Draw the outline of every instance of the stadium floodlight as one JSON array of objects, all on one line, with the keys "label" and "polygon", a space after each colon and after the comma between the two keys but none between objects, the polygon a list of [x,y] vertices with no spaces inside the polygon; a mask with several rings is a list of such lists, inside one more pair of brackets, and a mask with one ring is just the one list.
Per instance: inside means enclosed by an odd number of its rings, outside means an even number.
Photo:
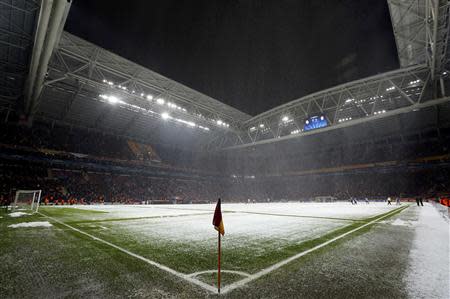
[{"label": "stadium floodlight", "polygon": [[110,95],[100,94],[99,97],[103,99],[108,101],[111,104],[115,104],[121,102],[123,103],[120,99],[115,96]]},{"label": "stadium floodlight", "polygon": [[374,114],[376,115],[377,114],[381,114],[386,113],[386,110],[378,110],[380,111],[375,111]]},{"label": "stadium floodlight", "polygon": [[392,86],[388,88],[387,87],[386,91],[391,91],[395,89],[395,86]]},{"label": "stadium floodlight", "polygon": [[176,109],[179,107],[177,105],[171,102],[168,102],[167,105],[171,108]]},{"label": "stadium floodlight", "polygon": [[119,99],[117,97],[113,96],[109,96],[107,99],[109,103],[114,104],[118,103],[119,101]]},{"label": "stadium floodlight", "polygon": [[163,112],[161,115],[162,119],[164,119],[165,120],[170,118],[170,116],[167,112]]},{"label": "stadium floodlight", "polygon": [[27,211],[31,210],[32,214],[38,212],[41,196],[41,191],[43,190],[17,190],[16,193],[14,202],[11,208],[12,211],[22,210]]},{"label": "stadium floodlight", "polygon": [[165,101],[163,98],[159,98],[156,100],[157,104],[162,105],[166,102]]}]

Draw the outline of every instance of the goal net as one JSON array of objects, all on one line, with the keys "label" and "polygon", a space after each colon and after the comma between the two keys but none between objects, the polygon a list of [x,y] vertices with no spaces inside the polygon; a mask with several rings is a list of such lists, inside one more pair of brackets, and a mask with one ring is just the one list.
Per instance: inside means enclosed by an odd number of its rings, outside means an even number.
[{"label": "goal net", "polygon": [[38,211],[39,206],[41,197],[41,190],[17,190],[16,193],[14,202],[11,208],[12,212],[20,210],[26,210],[30,211],[30,210],[34,213]]}]

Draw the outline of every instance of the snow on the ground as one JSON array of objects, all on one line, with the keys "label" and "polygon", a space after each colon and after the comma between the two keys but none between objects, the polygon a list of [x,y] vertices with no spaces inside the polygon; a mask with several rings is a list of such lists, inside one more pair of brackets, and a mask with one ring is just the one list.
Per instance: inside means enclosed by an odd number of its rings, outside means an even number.
[{"label": "snow on the ground", "polygon": [[[352,223],[351,221],[338,219],[326,219],[326,217],[348,219],[359,219],[378,215],[398,207],[394,205],[388,207],[386,203],[376,203],[352,205],[346,202],[328,203],[310,203],[290,202],[286,203],[223,204],[222,208],[226,234],[224,238],[228,240],[228,244],[239,247],[246,239],[250,242],[265,239],[271,242],[276,241],[282,243],[302,242],[306,240],[315,238],[333,230]],[[70,206],[77,209],[109,212],[74,216],[91,220],[150,217],[146,219],[106,222],[102,225],[112,229],[108,232],[135,236],[143,240],[149,239],[162,241],[201,242],[218,237],[212,227],[212,220],[215,204],[180,204],[178,205],[104,205]]]},{"label": "snow on the ground", "polygon": [[10,213],[9,216],[12,217],[20,217],[26,215],[30,215],[29,213],[21,212],[12,212],[14,213]]},{"label": "snow on the ground", "polygon": [[41,221],[39,222],[24,222],[16,224],[9,225],[8,227],[13,228],[20,228],[27,227],[25,228],[32,227],[50,227],[53,225],[47,221]]},{"label": "snow on the ground", "polygon": [[195,210],[185,209],[182,207],[187,205],[173,205],[174,207],[178,207],[178,209],[169,209],[165,208],[160,205],[85,205],[76,205],[74,206],[69,206],[72,208],[97,211],[108,212],[107,214],[88,215],[90,219],[122,218],[145,217],[162,216],[160,217],[168,216],[181,215],[200,214],[202,213],[209,214],[209,211]]},{"label": "snow on the ground", "polygon": [[[276,214],[287,215],[308,216],[321,217],[342,218],[359,219],[364,218],[387,212],[398,207],[394,205],[389,206],[385,203],[378,202],[369,204],[361,203],[357,205],[351,205],[351,203],[344,202],[328,203],[313,203],[291,202],[285,203],[266,203],[244,204],[222,204],[222,211],[226,211]],[[184,205],[185,208],[194,210],[199,208],[214,211],[215,207],[215,203],[208,205]],[[169,209],[176,207],[176,208],[183,207],[183,205],[171,206],[173,205],[166,205],[165,207]]]},{"label": "snow on the ground", "polygon": [[410,294],[411,298],[450,298],[449,274],[450,270],[449,243],[450,239],[449,232],[449,224],[432,204],[426,203],[424,207],[414,207],[419,212],[419,219],[416,227],[414,240],[412,249],[410,253],[410,261],[407,279],[408,290]]},{"label": "snow on the ground", "polygon": [[[365,218],[387,212],[399,206],[393,205],[389,206],[385,203],[379,202],[373,202],[369,204],[361,203],[357,205],[352,205],[346,202],[328,203],[311,203],[289,202],[287,203],[274,203],[236,204],[222,204],[222,211],[227,212],[265,213],[272,214],[321,217],[358,219]],[[213,212],[215,208],[215,204],[178,204],[176,205],[100,205],[78,206],[70,206],[72,207],[87,210],[105,211],[110,213],[103,215],[96,215],[95,218],[115,218],[138,217],[164,216],[175,215],[183,215],[203,213],[207,214]]]},{"label": "snow on the ground", "polygon": [[388,224],[396,226],[404,226],[413,227],[418,224],[416,223],[418,222],[414,221],[403,220],[399,218],[394,219],[396,220],[388,220],[380,221],[380,223]]},{"label": "snow on the ground", "polygon": [[[253,242],[269,246],[281,246],[286,243],[300,242],[320,236],[328,232],[349,224],[349,221],[342,221],[293,217],[285,217],[237,213],[224,213],[223,218],[225,229],[224,246],[237,247],[249,247]],[[189,243],[198,245],[205,242],[209,244],[211,240],[217,238],[217,232],[213,229],[212,222],[212,215],[197,215],[180,217],[150,219],[134,221],[114,222],[106,224],[112,228],[109,232],[123,235],[132,236],[142,241],[151,240],[161,242],[178,242]],[[255,251],[260,250],[259,246],[255,246]]]}]

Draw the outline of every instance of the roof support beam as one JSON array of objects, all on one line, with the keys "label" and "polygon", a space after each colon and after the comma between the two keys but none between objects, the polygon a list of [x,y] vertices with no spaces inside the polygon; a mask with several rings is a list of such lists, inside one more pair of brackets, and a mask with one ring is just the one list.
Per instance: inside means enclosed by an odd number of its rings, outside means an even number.
[{"label": "roof support beam", "polygon": [[42,2],[37,29],[36,37],[33,49],[30,71],[25,90],[25,112],[31,116],[35,111],[37,106],[37,101],[42,91],[45,76],[46,76],[48,65],[54,49],[57,45],[59,41],[60,35],[64,26],[71,3],[70,1],[58,0],[42,0]]},{"label": "roof support beam", "polygon": [[273,143],[281,141],[295,138],[299,138],[303,136],[318,134],[329,131],[343,128],[356,125],[367,122],[376,120],[381,119],[392,116],[411,112],[415,110],[450,102],[450,97],[446,97],[437,99],[397,109],[389,111],[385,113],[371,116],[354,120],[339,124],[319,129],[304,132],[300,134],[282,136],[282,137],[258,141],[253,143],[249,143],[241,145],[231,146],[222,149],[224,150],[229,150],[249,147],[257,145]]}]

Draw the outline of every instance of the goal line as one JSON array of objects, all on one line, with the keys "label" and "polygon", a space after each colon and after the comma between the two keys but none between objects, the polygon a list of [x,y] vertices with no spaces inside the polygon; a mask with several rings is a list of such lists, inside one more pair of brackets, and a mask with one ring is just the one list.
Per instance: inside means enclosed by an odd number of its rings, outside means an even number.
[{"label": "goal line", "polygon": [[[246,274],[245,278],[226,286],[221,290],[221,294],[227,293],[235,289],[243,286],[251,282],[278,269],[295,260],[341,239],[353,233],[382,220],[390,216],[407,208],[409,206],[394,209],[394,210],[356,228],[341,234],[336,237],[307,250],[300,252],[286,259],[276,263],[268,267],[253,274]],[[37,213],[51,220],[72,230],[89,237],[96,241],[97,241],[114,248],[128,255],[138,259],[157,268],[173,275],[190,283],[198,286],[212,293],[217,293],[217,288],[211,285],[205,283],[197,279],[191,274],[184,274],[164,265],[146,258],[105,240],[83,231],[52,217],[39,212]]]}]

